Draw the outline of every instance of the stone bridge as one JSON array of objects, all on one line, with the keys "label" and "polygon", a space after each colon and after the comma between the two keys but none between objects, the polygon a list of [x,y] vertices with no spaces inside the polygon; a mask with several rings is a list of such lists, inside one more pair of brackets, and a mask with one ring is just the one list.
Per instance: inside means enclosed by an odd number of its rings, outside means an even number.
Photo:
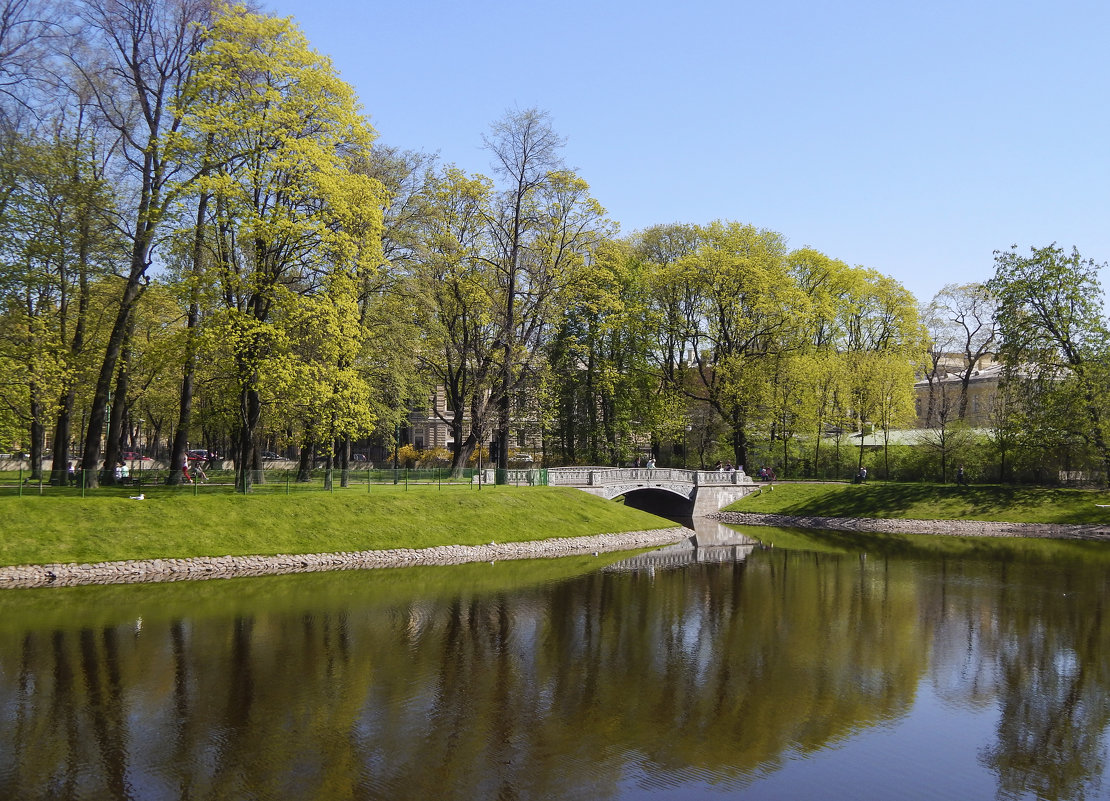
[{"label": "stone bridge", "polygon": [[757,485],[742,471],[721,472],[666,468],[628,468],[575,467],[571,468],[552,468],[547,471],[547,483],[552,486],[566,486],[575,487],[607,499],[644,492],[667,493],[684,499],[692,508],[692,517],[704,517],[757,490]]}]

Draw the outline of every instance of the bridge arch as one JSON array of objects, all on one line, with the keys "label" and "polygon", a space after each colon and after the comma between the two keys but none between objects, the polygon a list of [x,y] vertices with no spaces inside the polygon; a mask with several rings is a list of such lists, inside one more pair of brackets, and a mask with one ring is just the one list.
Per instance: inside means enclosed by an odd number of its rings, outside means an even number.
[{"label": "bridge arch", "polygon": [[693,517],[694,505],[694,499],[690,497],[691,493],[684,493],[670,487],[656,486],[646,486],[631,489],[619,495],[613,496],[613,499],[622,498],[625,505],[632,508],[666,517]]},{"label": "bridge arch", "polygon": [[610,500],[633,493],[652,491],[657,491],[675,495],[685,500],[691,500],[696,492],[696,486],[677,483],[669,483],[660,482],[651,484],[637,483],[617,483],[600,486],[595,494]]}]

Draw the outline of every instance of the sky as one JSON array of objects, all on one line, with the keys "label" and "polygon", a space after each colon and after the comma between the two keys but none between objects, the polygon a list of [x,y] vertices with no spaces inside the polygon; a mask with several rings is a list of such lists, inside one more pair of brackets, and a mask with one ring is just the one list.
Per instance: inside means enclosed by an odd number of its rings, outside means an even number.
[{"label": "sky", "polygon": [[935,0],[925,3],[902,0],[750,0],[498,2],[268,0],[267,11],[295,19],[315,49],[330,57],[342,77],[354,86],[382,144],[427,152],[470,172],[493,174],[481,137],[510,109],[538,108],[549,112],[553,129],[567,140],[564,156],[626,235],[656,224],[732,220],[778,231],[792,248],[811,246],[835,258],[893,276],[925,303],[945,285],[990,279],[995,250],[1057,244],[1103,263],[1110,252],[1110,3],[1066,0]]}]

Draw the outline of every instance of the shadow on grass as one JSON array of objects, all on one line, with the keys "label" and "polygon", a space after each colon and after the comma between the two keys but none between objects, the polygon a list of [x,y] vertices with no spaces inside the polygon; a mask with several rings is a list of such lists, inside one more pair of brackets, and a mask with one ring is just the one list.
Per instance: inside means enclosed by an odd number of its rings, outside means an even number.
[{"label": "shadow on grass", "polygon": [[968,519],[1071,524],[1104,523],[1110,520],[1110,513],[1097,504],[1110,501],[1110,495],[1104,492],[1069,488],[1018,487],[997,485],[957,486],[953,485],[874,483],[862,485],[782,485],[783,494],[760,493],[748,509],[743,501],[731,508],[738,511],[758,511],[807,516],[939,519]]}]

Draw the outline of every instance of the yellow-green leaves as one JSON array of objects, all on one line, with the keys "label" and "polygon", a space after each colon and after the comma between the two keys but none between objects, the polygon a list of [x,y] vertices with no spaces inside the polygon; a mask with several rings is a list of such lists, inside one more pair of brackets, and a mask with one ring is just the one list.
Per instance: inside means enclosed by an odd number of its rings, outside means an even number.
[{"label": "yellow-green leaves", "polygon": [[[338,77],[330,61],[312,50],[292,20],[254,13],[241,6],[228,6],[217,14],[202,50],[194,59],[195,80],[185,123],[203,168],[194,188],[209,198],[210,299],[223,306],[212,313],[207,335],[214,352],[226,354],[226,379],[243,398],[242,409],[262,409],[278,418],[310,420],[322,436],[364,435],[372,423],[367,382],[356,369],[365,338],[356,297],[361,279],[381,263],[382,208],[386,199],[382,183],[366,174],[374,134],[358,106],[352,88]],[[253,437],[261,418],[254,412],[240,415],[240,437]]]}]

